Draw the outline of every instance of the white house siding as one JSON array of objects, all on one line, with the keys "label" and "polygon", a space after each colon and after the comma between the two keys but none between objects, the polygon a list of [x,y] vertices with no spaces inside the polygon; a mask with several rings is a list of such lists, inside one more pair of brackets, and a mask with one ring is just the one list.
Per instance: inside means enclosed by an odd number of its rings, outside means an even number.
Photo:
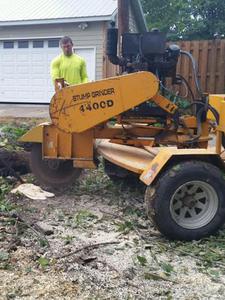
[{"label": "white house siding", "polygon": [[103,78],[103,49],[104,33],[104,29],[103,22],[89,22],[88,27],[84,30],[82,30],[78,27],[79,23],[62,24],[36,25],[20,26],[0,27],[0,40],[9,39],[15,40],[16,39],[22,39],[47,38],[60,37],[66,35],[70,36],[73,40],[76,47],[96,47],[96,80]]}]

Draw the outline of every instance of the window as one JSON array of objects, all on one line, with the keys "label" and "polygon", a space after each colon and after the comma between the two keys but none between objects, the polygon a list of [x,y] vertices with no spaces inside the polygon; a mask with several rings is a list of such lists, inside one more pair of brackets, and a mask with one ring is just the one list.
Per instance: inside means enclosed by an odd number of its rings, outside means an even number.
[{"label": "window", "polygon": [[53,40],[48,40],[48,47],[50,48],[59,47],[59,39],[51,39]]},{"label": "window", "polygon": [[44,46],[44,41],[42,40],[35,40],[37,41],[33,41],[33,48],[43,48]]},{"label": "window", "polygon": [[18,48],[28,48],[29,46],[29,42],[27,41],[18,41]]},{"label": "window", "polygon": [[12,41],[4,41],[3,44],[3,48],[7,49],[11,49],[14,48],[14,42]]}]

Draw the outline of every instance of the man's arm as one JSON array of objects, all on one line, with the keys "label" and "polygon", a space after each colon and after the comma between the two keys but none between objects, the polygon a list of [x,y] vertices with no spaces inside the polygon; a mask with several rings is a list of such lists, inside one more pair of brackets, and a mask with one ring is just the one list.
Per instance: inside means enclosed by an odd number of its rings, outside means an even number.
[{"label": "man's arm", "polygon": [[87,83],[89,81],[88,78],[86,66],[86,62],[83,60],[81,66],[80,74],[81,78],[81,83]]},{"label": "man's arm", "polygon": [[56,58],[51,62],[50,72],[53,83],[55,83],[55,80],[60,78],[59,60],[60,59]]}]

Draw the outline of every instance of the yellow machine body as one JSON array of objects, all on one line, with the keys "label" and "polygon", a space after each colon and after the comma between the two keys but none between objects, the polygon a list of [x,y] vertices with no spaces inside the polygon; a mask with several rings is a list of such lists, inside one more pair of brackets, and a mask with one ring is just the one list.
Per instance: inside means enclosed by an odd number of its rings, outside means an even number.
[{"label": "yellow machine body", "polygon": [[45,122],[47,123],[42,123],[31,129],[27,132],[21,137],[19,139],[20,142],[24,142],[39,143],[43,143],[43,133],[44,127],[49,125],[52,123]]},{"label": "yellow machine body", "polygon": [[140,175],[140,180],[146,184],[146,185],[150,185],[156,178],[159,174],[172,159],[178,159],[187,157],[192,159],[202,157],[202,159],[206,158],[210,160],[216,160],[217,162],[221,159],[219,154],[215,152],[215,149],[178,149],[175,147],[156,147],[152,148],[147,146],[143,148],[139,148],[123,145],[112,144],[110,141],[102,140],[98,142],[96,147],[98,151],[104,158],[117,165],[121,167],[129,170]]},{"label": "yellow machine body", "polygon": [[[168,147],[160,149],[158,149],[158,152],[145,168],[141,174],[140,179],[142,181],[147,185],[151,185],[154,180],[156,179],[159,174],[166,166],[172,159],[179,160],[179,158],[185,159],[185,157],[191,159],[198,159],[208,161],[218,166],[225,171],[225,158],[224,151],[222,151],[222,136],[225,132],[225,95],[210,95],[210,105],[216,109],[219,115],[219,123],[216,129],[216,144],[214,148],[200,149],[195,148],[193,149],[180,149]],[[208,118],[214,121],[216,121],[212,113],[209,113]]]},{"label": "yellow machine body", "polygon": [[83,132],[128,110],[151,98],[157,94],[159,87],[159,83],[156,77],[152,73],[146,72],[139,72],[137,73],[131,74],[79,85],[65,88],[56,93],[51,101],[50,112],[51,120],[56,127],[66,132],[73,133],[78,133]]},{"label": "yellow machine body", "polygon": [[[42,152],[43,158],[54,159],[73,159],[74,163],[74,167],[87,168],[91,168],[95,167],[93,162],[94,146],[94,139],[101,138],[112,139],[116,137],[122,139],[124,134],[124,130],[129,131],[129,134],[139,137],[146,137],[149,133],[149,129],[142,125],[140,126],[133,125],[113,127],[107,126],[104,122],[148,100],[154,101],[172,115],[178,107],[162,96],[158,95],[159,83],[157,79],[152,73],[146,72],[139,72],[133,74],[125,75],[94,82],[64,88],[56,92],[50,104],[50,114],[52,123],[48,123],[42,124],[31,130],[19,140],[23,142],[31,142],[42,143]],[[156,134],[162,129],[158,128],[151,128],[151,134]],[[139,141],[140,145],[147,144],[145,140]]]},{"label": "yellow machine body", "polygon": [[[160,143],[170,144],[177,143],[183,146],[197,127],[196,117],[190,116],[184,116],[180,119],[184,125],[175,132],[173,126],[169,129],[159,127],[152,127],[149,120],[119,122],[120,118],[117,118],[118,126],[108,126],[107,121],[136,106],[148,100],[154,102],[171,116],[176,113],[177,106],[173,103],[158,93],[159,83],[157,79],[151,72],[139,72],[75,86],[66,87],[56,92],[52,99],[50,106],[50,114],[52,123],[44,123],[32,129],[22,137],[19,141],[42,143],[42,158],[51,159],[73,160],[73,166],[77,168],[95,168],[94,153],[96,152],[115,164],[140,175],[140,179],[147,185],[151,184],[168,162],[175,156],[198,156],[219,157],[221,150],[221,132],[225,132],[225,95],[210,95],[209,99],[210,103],[218,112],[220,116],[220,123],[218,127],[218,136],[216,150],[200,149],[179,149],[175,147],[157,147],[154,137],[163,132],[167,133],[166,137],[161,136]],[[207,120],[202,125],[202,133],[199,139],[199,148],[207,148],[209,137],[209,124]],[[208,112],[208,118],[214,121],[214,116]],[[168,117],[168,128],[171,121]]]},{"label": "yellow machine body", "polygon": [[150,185],[166,165],[172,158],[177,158],[181,157],[185,160],[185,156],[193,159],[196,158],[204,156],[209,158],[210,157],[214,156],[218,156],[212,148],[212,150],[208,149],[185,149],[169,148],[170,147],[160,150],[158,153],[145,169],[141,175],[140,180],[144,182],[146,185]]},{"label": "yellow machine body", "polygon": [[[221,102],[224,101],[225,101],[225,94],[213,94],[209,95],[209,103],[212,107],[216,109],[220,116],[221,114],[220,115],[221,106]],[[213,112],[209,111],[207,117],[212,120],[215,121],[215,116],[211,113]]]}]

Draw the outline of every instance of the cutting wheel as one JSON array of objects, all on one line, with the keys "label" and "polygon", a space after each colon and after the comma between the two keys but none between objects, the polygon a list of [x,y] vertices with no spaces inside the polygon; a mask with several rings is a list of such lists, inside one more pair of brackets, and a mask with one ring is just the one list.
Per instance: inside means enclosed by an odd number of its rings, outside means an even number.
[{"label": "cutting wheel", "polygon": [[61,188],[67,186],[71,184],[79,177],[81,173],[81,169],[74,168],[72,160],[48,159],[42,159],[42,144],[38,143],[34,143],[32,148],[30,162],[30,166],[32,171],[37,178],[42,184],[56,188]]}]

